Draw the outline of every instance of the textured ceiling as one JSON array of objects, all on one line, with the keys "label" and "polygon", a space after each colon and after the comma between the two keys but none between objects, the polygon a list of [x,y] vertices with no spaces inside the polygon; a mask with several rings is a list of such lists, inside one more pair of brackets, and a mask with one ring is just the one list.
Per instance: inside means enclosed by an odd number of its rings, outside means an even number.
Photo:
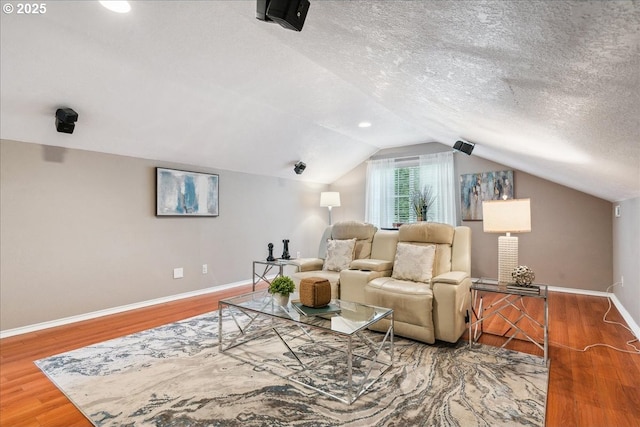
[{"label": "textured ceiling", "polygon": [[[476,143],[475,154],[611,201],[640,197],[640,5],[633,1],[312,1],[303,31],[298,33],[255,19],[255,1],[134,1],[129,15],[114,14],[93,1],[48,1],[46,13],[38,15],[1,14],[1,83],[0,134],[2,138],[318,182],[331,183],[382,148],[433,142],[449,145],[461,137]],[[55,133],[53,116],[57,107],[70,106],[80,114],[74,135]],[[300,159],[309,165],[303,175],[297,177],[291,168]],[[358,128],[359,121],[371,121],[371,128]]]}]

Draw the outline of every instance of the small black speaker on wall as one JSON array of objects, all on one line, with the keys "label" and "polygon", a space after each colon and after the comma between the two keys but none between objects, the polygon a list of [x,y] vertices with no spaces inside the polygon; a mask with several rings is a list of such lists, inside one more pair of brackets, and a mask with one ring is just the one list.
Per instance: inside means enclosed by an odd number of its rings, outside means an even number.
[{"label": "small black speaker on wall", "polygon": [[457,141],[456,141],[453,147],[456,150],[464,153],[470,156],[474,148],[475,144],[460,140],[459,140]]},{"label": "small black speaker on wall", "polygon": [[305,21],[310,4],[309,0],[257,0],[256,18],[265,22],[273,21],[277,23],[282,27],[296,31],[301,31]]},{"label": "small black speaker on wall", "polygon": [[256,18],[263,21],[268,22],[272,22],[272,20],[268,18],[267,13],[267,9],[269,5],[269,0],[257,0],[256,9]]},{"label": "small black speaker on wall", "polygon": [[300,161],[296,163],[294,167],[294,172],[299,175],[303,173],[306,168],[306,164],[304,162]]},{"label": "small black speaker on wall", "polygon": [[78,119],[78,115],[73,109],[69,108],[61,108],[56,110],[56,129],[58,132],[72,134],[75,127],[75,123]]}]

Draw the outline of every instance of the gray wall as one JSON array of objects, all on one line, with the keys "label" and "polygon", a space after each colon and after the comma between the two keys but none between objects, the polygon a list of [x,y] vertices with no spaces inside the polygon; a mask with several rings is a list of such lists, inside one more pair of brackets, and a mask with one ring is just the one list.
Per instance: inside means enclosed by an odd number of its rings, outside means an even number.
[{"label": "gray wall", "polygon": [[[5,330],[245,280],[251,281],[251,261],[267,257],[267,243],[274,242],[276,257],[282,253],[282,238],[291,239],[290,250],[293,255],[300,251],[302,256],[316,256],[320,237],[328,219],[326,209],[319,207],[319,194],[327,186],[219,170],[212,170],[78,150],[73,150],[2,140],[0,144],[0,328]],[[215,218],[155,218],[155,166],[216,173],[220,175],[220,216]],[[184,279],[173,279],[174,267],[184,267]],[[209,274],[202,275],[202,266],[207,263]]]},{"label": "gray wall", "polygon": [[619,202],[613,205],[620,205],[620,217],[613,217],[613,226],[614,244],[613,248],[614,270],[614,281],[619,281],[624,276],[624,285],[615,287],[614,292],[629,314],[634,319],[636,324],[640,326],[640,201],[640,197]]},{"label": "gray wall", "polygon": [[[605,291],[613,281],[613,262],[612,203],[516,170],[514,174],[515,198],[531,198],[532,210],[532,232],[519,234],[519,262],[532,268],[536,274],[536,281],[556,286],[586,290]],[[461,221],[458,216],[458,224],[469,226],[472,230],[472,276],[477,277],[497,277],[497,260],[498,234],[483,233],[481,221]],[[362,164],[331,185],[332,190],[341,192],[342,206],[341,217],[364,220],[366,165]],[[456,177],[461,174],[512,169],[473,155],[469,156],[459,153],[454,156]],[[452,148],[436,143],[432,143],[381,151],[374,158],[406,156],[449,150]]]},{"label": "gray wall", "polygon": [[[318,206],[319,194],[326,186],[241,173],[194,168],[183,165],[0,140],[0,330],[5,330],[250,279],[252,260],[266,257],[266,243],[275,242],[276,256],[282,251],[281,239],[291,238],[291,252],[314,257],[327,219],[327,210]],[[621,202],[622,217],[613,219],[611,203],[515,170],[516,197],[531,197],[533,232],[520,235],[520,262],[536,270],[537,280],[557,286],[603,291],[613,282],[625,277],[625,287],[616,287],[615,293],[636,322],[640,324],[640,290],[639,237],[640,198]],[[220,216],[216,218],[155,218],[155,166],[220,173]],[[330,186],[341,193],[342,207],[333,209],[333,220],[364,219],[366,164],[360,165]],[[482,222],[463,222],[473,228],[473,276],[495,276],[497,263],[497,235],[482,233]],[[456,174],[508,168],[475,156],[455,155]],[[384,151],[375,157],[410,155],[450,149],[437,143]],[[185,279],[172,279],[173,267],[184,267]],[[202,276],[200,267],[207,262],[210,273]]]}]

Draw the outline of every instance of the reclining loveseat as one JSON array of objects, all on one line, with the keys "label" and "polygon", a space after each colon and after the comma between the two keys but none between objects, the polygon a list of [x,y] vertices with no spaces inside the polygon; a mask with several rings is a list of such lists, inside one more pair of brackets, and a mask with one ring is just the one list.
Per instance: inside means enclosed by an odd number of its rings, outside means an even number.
[{"label": "reclining loveseat", "polygon": [[[297,286],[304,277],[323,277],[328,279],[332,286],[332,298],[337,298],[394,309],[394,334],[433,344],[436,339],[455,343],[464,332],[469,304],[471,232],[468,227],[428,222],[421,222],[402,225],[399,230],[378,230],[370,224],[349,221],[331,226],[325,231],[320,247],[320,258],[300,260],[299,267],[300,271],[291,275]],[[340,246],[343,259],[353,243],[353,259],[346,263],[344,259],[337,263],[332,258],[330,247]],[[374,325],[374,329],[383,331],[388,327],[388,321],[384,320]]]}]

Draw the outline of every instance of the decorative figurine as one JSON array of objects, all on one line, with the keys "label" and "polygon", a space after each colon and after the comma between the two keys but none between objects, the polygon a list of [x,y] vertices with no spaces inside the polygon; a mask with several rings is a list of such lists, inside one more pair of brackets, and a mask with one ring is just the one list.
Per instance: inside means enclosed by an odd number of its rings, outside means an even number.
[{"label": "decorative figurine", "polygon": [[282,259],[289,260],[290,258],[289,249],[288,245],[290,240],[286,239],[284,240],[283,241],[284,247],[282,256],[281,257]]},{"label": "decorative figurine", "polygon": [[523,286],[530,286],[535,278],[535,273],[529,267],[522,265],[514,269],[512,273],[512,277],[516,284]]},{"label": "decorative figurine", "polygon": [[273,247],[274,247],[273,243],[269,243],[268,246],[268,256],[266,260],[269,261],[275,261],[275,259],[273,256]]}]

